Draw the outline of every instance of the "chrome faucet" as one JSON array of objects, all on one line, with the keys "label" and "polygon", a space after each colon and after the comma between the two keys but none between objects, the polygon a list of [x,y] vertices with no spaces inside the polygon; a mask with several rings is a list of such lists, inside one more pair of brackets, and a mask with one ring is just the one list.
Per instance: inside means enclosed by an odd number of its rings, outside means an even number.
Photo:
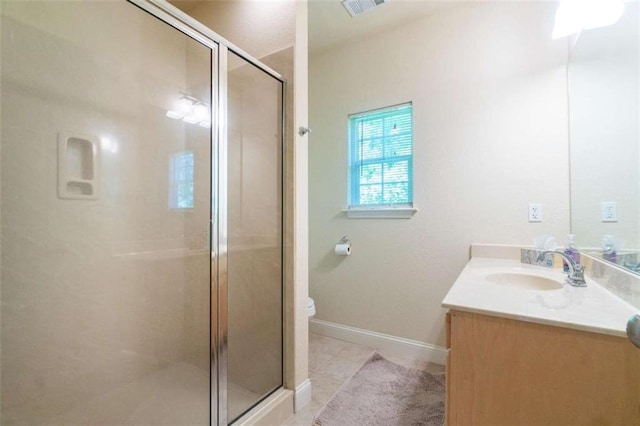
[{"label": "chrome faucet", "polygon": [[580,264],[575,262],[575,260],[561,251],[547,250],[540,252],[537,258],[537,262],[540,263],[544,258],[547,253],[551,253],[559,255],[564,258],[567,263],[569,268],[569,272],[566,281],[569,284],[576,287],[586,287],[586,282],[584,276],[584,266]]}]

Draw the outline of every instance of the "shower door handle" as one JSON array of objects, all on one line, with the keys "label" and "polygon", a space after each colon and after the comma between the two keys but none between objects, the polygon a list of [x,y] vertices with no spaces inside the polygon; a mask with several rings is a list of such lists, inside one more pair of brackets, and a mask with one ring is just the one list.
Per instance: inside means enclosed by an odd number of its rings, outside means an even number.
[{"label": "shower door handle", "polygon": [[628,320],[626,329],[627,335],[629,339],[636,347],[640,348],[640,315],[636,314]]}]

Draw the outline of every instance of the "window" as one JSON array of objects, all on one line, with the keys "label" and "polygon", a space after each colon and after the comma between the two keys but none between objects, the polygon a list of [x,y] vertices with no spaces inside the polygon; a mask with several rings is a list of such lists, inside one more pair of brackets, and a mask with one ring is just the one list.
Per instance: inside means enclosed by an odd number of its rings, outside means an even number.
[{"label": "window", "polygon": [[349,195],[349,217],[357,217],[352,211],[375,210],[380,211],[401,210],[410,211],[409,217],[415,212],[413,208],[412,151],[412,103],[406,104],[355,114],[349,116]]},{"label": "window", "polygon": [[190,151],[184,151],[173,154],[170,160],[169,173],[169,207],[176,209],[192,209],[194,206],[194,154]]}]

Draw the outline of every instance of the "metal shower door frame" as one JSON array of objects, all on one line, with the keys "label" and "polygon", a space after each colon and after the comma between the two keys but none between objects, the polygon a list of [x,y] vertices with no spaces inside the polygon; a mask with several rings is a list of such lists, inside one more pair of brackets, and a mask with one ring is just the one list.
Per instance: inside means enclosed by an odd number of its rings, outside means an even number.
[{"label": "metal shower door frame", "polygon": [[[284,198],[284,143],[285,119],[284,102],[285,79],[278,73],[177,8],[164,0],[126,0],[212,50],[211,77],[211,124],[211,205],[209,231],[211,252],[210,275],[211,280],[210,359],[210,425],[228,425],[227,400],[227,366],[228,314],[227,298],[228,292],[228,199],[227,195],[228,157],[227,113],[228,90],[227,86],[228,64],[228,53],[232,52],[282,83],[282,100],[281,104],[282,124],[282,195]],[[284,237],[284,215],[281,230],[281,242]]]}]

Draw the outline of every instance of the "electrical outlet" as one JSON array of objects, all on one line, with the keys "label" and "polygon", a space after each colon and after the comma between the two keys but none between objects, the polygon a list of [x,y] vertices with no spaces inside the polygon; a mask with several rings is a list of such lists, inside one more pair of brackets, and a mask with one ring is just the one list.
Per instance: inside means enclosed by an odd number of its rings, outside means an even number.
[{"label": "electrical outlet", "polygon": [[601,202],[601,218],[602,222],[617,222],[617,202]]},{"label": "electrical outlet", "polygon": [[528,206],[528,216],[529,222],[542,222],[543,214],[542,204],[536,203],[530,203]]}]

